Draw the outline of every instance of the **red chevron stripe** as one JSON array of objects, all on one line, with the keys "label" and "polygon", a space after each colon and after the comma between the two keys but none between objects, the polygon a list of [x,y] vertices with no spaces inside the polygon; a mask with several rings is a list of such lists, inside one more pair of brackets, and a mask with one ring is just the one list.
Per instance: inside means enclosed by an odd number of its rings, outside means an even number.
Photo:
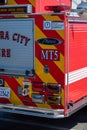
[{"label": "red chevron stripe", "polygon": [[[64,81],[61,79],[64,79],[64,75],[61,71],[55,64],[53,61],[50,61],[48,62],[44,60],[45,61],[41,61],[42,64],[45,65],[43,64],[48,64],[50,68],[50,74],[54,77],[56,81],[58,81],[59,84],[61,81],[62,85]],[[40,17],[34,16],[38,18],[35,19],[37,20],[35,21],[37,25],[41,30],[42,32],[43,30],[43,32],[47,37],[51,37],[51,36],[62,39],[63,40],[60,35],[59,36],[57,32],[52,30],[51,32],[51,30],[49,31],[46,30],[46,31],[42,29],[43,27],[43,25],[41,21],[40,20],[40,24],[39,25],[38,19],[39,18],[43,20],[45,19],[41,16],[38,16]],[[15,78],[11,77],[13,78],[10,78],[6,76],[4,78],[10,87],[15,93],[18,97],[18,86],[20,86],[20,85]],[[35,106],[36,106],[36,104],[31,102],[31,99],[29,98],[25,100],[25,97],[21,96],[19,98],[22,102],[23,100],[24,105]],[[37,44],[36,47],[36,56],[40,61],[39,53],[41,49],[41,47],[36,43]],[[40,82],[42,82],[42,80],[36,75],[35,79],[31,79],[31,81]],[[63,55],[64,53],[63,46],[63,44],[61,48],[61,45],[58,45],[58,48]],[[54,109],[59,108],[63,108],[63,106],[49,105]],[[49,94],[45,92],[44,94],[47,95]],[[60,74],[58,75],[58,77],[56,73]],[[10,17],[13,18],[15,17]]]},{"label": "red chevron stripe", "polygon": [[24,104],[25,105],[37,106],[36,105],[36,104],[31,102],[31,98],[26,98],[26,99],[25,101],[25,97],[21,96],[18,96],[18,86],[20,86],[20,84],[16,81],[14,77],[8,78],[10,77],[5,76],[4,79],[8,84],[9,86],[14,92],[18,97]]},{"label": "red chevron stripe", "polygon": [[63,55],[64,55],[64,49],[63,51],[64,45],[64,39],[54,30],[43,30],[43,21],[46,20],[42,17],[44,16],[37,15],[39,16],[35,16],[35,23],[38,27],[46,36],[50,38],[51,37],[52,38],[56,38],[61,40],[62,42],[62,44],[57,46],[56,47],[60,50]]},{"label": "red chevron stripe", "polygon": [[45,60],[41,60],[40,54],[41,56],[40,52],[41,54],[41,48],[37,43],[36,50],[37,48],[36,55],[36,56],[40,61],[43,65],[48,64],[48,65],[50,69],[50,73],[55,79],[57,81],[60,83],[64,84],[64,74],[62,72],[56,65],[53,61],[49,60],[50,61]]},{"label": "red chevron stripe", "polygon": [[29,0],[16,0],[14,1],[18,4],[29,4],[30,3]]},{"label": "red chevron stripe", "polygon": [[60,39],[65,40],[63,39],[62,38],[59,34],[58,36],[58,33],[54,30],[44,30],[43,27],[43,21],[48,20],[46,19],[41,15],[36,15],[34,16],[35,18],[35,23],[40,29],[47,37],[53,36],[54,38],[54,36],[60,38]]}]

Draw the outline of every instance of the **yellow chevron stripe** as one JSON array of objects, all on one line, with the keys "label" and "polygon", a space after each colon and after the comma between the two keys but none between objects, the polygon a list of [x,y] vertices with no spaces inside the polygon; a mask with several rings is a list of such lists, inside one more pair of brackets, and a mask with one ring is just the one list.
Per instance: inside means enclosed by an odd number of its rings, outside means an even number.
[{"label": "yellow chevron stripe", "polygon": [[[42,81],[47,83],[47,81],[51,82],[56,83],[55,79],[53,78],[51,74],[47,75],[49,74],[44,74],[43,70],[44,72],[44,68],[40,61],[36,58],[36,72],[38,76],[39,76]],[[57,65],[57,66],[64,74],[64,58],[62,54],[60,54],[60,61],[54,61],[55,65]],[[36,38],[37,40],[41,38],[45,38],[46,37],[44,33],[36,26],[36,30],[35,28],[37,37]],[[42,49],[58,49],[54,46],[48,46],[39,44]],[[60,31],[56,31],[63,39],[64,37],[64,31],[62,30],[58,30]],[[63,93],[59,94],[62,98],[62,104],[64,107],[64,91],[62,88],[62,92]],[[46,102],[46,106],[45,106],[42,104],[38,105],[40,104],[37,104],[38,107],[46,107],[48,108],[47,104],[48,105]],[[53,17],[50,17],[49,20],[53,20]],[[58,17],[55,17],[55,20],[58,20]],[[48,18],[46,17],[45,17],[46,19]],[[38,69],[39,66],[39,71]]]},{"label": "yellow chevron stripe", "polygon": [[[64,57],[61,53],[60,55],[60,61],[54,61],[54,62],[60,69],[64,74]],[[44,33],[36,26],[35,25],[35,29],[37,33],[36,34],[36,41],[39,37],[40,38],[46,37]],[[54,46],[43,45],[39,44],[42,49],[58,49]],[[64,38],[64,34],[62,37]],[[61,30],[61,32],[62,32],[62,31]],[[39,36],[39,34],[40,34],[40,35]],[[62,35],[62,34],[61,33],[61,35]]]},{"label": "yellow chevron stripe", "polygon": [[[35,32],[36,35],[35,38],[36,41],[41,38],[46,38],[47,36],[40,30],[41,29],[37,27],[39,26],[35,25],[36,34]],[[39,44],[42,49],[56,49],[56,47],[55,46],[51,46]]]},{"label": "yellow chevron stripe", "polygon": [[35,0],[28,0],[31,4],[35,7]]},{"label": "yellow chevron stripe", "polygon": [[13,4],[18,4],[14,1],[16,0],[8,0],[7,2],[8,6],[10,4],[15,5]]},{"label": "yellow chevron stripe", "polygon": [[35,35],[35,39],[36,41],[41,38],[46,38],[46,35],[41,31],[43,30],[39,30],[41,29],[37,27],[39,26],[35,25],[35,32],[36,30]]},{"label": "yellow chevron stripe", "polygon": [[58,15],[54,15],[44,14],[45,15],[41,15],[47,20],[56,21],[61,20],[59,16]]},{"label": "yellow chevron stripe", "polygon": [[60,60],[58,61],[54,61],[54,63],[59,67],[57,68],[61,68],[60,69],[64,74],[64,57],[60,52]]},{"label": "yellow chevron stripe", "polygon": [[[16,0],[8,0],[7,3],[8,4],[13,4],[11,5],[18,4],[14,1]],[[35,0],[27,0],[34,6],[35,6]]]},{"label": "yellow chevron stripe", "polygon": [[[24,78],[22,77],[18,77],[20,78],[15,78],[16,80],[20,85],[24,90],[24,83],[23,85]],[[29,87],[29,97],[32,98],[32,84],[30,84]]]},{"label": "yellow chevron stripe", "polygon": [[[56,21],[60,20],[59,21],[61,20],[60,17],[56,16],[52,15],[54,16],[47,14],[49,15],[44,14],[46,15],[41,15],[47,20]],[[60,36],[64,39],[64,30],[55,30]]]},{"label": "yellow chevron stripe", "polygon": [[[43,66],[36,57],[36,72],[37,74],[43,82],[48,83],[49,82],[53,83],[57,83],[57,82],[53,77],[51,74],[45,74],[43,71],[44,67]],[[64,107],[64,90],[62,88],[62,93],[61,94],[54,94],[59,96],[60,95],[62,98],[62,104]],[[51,106],[47,104],[47,102],[44,104],[35,104],[39,107],[45,107],[50,108]],[[38,71],[38,67],[39,65],[39,69]]]},{"label": "yellow chevron stripe", "polygon": [[[11,91],[11,94],[9,100],[12,104],[21,105],[25,105],[23,103],[14,92],[10,87]],[[7,82],[5,82],[5,86],[9,88],[9,84],[8,86]]]},{"label": "yellow chevron stripe", "polygon": [[55,46],[51,45],[51,46],[39,44],[39,46],[43,49],[50,49],[48,50],[53,49],[57,49]]},{"label": "yellow chevron stripe", "polygon": [[52,46],[44,45],[39,44],[39,46],[43,49],[50,49],[48,50],[52,49],[56,49],[56,47],[51,45]]},{"label": "yellow chevron stripe", "polygon": [[64,30],[54,30],[62,37],[60,38],[64,39]]},{"label": "yellow chevron stripe", "polygon": [[17,77],[19,78],[15,78],[18,83],[19,83],[22,88],[24,88],[24,87],[23,83],[24,79],[23,77]]},{"label": "yellow chevron stripe", "polygon": [[57,83],[57,82],[50,73],[44,73],[44,67],[38,59],[36,57],[35,61],[36,59],[36,73],[40,78],[43,82],[48,83],[49,82],[53,83]]},{"label": "yellow chevron stripe", "polygon": [[[60,69],[64,74],[64,58],[62,54],[60,54],[60,61],[54,61],[54,62]],[[45,37],[46,38],[45,34],[36,26],[35,25],[35,29],[37,33],[36,34],[36,40],[38,40],[38,38],[41,38]],[[43,45],[39,44],[42,49],[58,49],[54,46]],[[39,36],[39,34],[40,34],[40,35]]]},{"label": "yellow chevron stripe", "polygon": [[[36,73],[40,78],[42,81],[46,83],[49,82],[53,83],[57,81],[49,74],[46,74],[43,72],[44,70],[43,71],[44,67],[43,66],[37,58],[35,59],[36,61]],[[41,107],[44,108],[42,107],[47,108],[51,108],[51,106],[47,104],[47,102],[44,104],[35,104],[39,107]],[[39,68],[38,69],[38,67],[39,67]]]}]

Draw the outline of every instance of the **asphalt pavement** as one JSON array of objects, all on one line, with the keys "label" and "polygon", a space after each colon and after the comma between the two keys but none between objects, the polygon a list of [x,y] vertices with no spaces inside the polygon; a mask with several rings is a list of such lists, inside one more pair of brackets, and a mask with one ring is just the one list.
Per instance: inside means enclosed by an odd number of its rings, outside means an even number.
[{"label": "asphalt pavement", "polygon": [[30,116],[21,115],[17,114],[6,113],[0,112],[0,130],[8,130],[6,129],[11,130],[87,130],[87,107],[84,107],[84,108],[80,110],[71,116],[67,118],[61,119],[49,119],[36,117]]}]

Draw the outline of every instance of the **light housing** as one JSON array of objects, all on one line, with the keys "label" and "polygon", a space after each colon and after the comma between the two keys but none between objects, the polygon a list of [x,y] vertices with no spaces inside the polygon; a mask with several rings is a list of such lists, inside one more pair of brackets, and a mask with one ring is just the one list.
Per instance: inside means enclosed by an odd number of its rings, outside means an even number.
[{"label": "light housing", "polygon": [[37,103],[44,104],[45,102],[45,95],[36,94],[32,94],[32,102]]},{"label": "light housing", "polygon": [[48,83],[47,86],[47,91],[49,92],[56,93],[60,94],[62,90],[62,85],[60,84],[52,83]]},{"label": "light housing", "polygon": [[68,10],[70,9],[70,6],[68,6],[64,4],[65,5],[61,4],[63,5],[55,6],[45,6],[45,10],[47,11],[51,11],[58,12]]},{"label": "light housing", "polygon": [[51,105],[61,105],[61,96],[56,96],[52,95],[54,96],[48,96],[47,103]]},{"label": "light housing", "polygon": [[32,85],[32,90],[37,92],[41,92],[45,91],[45,88],[46,84],[42,82],[33,82]]}]

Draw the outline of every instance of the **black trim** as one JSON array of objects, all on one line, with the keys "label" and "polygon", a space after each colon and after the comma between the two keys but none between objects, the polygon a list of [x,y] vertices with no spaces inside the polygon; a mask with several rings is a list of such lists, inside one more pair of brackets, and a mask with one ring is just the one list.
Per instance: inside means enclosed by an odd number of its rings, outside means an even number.
[{"label": "black trim", "polygon": [[38,39],[37,42],[41,44],[50,45],[54,45],[63,43],[62,42],[62,40],[54,38],[40,38],[42,39]]}]

